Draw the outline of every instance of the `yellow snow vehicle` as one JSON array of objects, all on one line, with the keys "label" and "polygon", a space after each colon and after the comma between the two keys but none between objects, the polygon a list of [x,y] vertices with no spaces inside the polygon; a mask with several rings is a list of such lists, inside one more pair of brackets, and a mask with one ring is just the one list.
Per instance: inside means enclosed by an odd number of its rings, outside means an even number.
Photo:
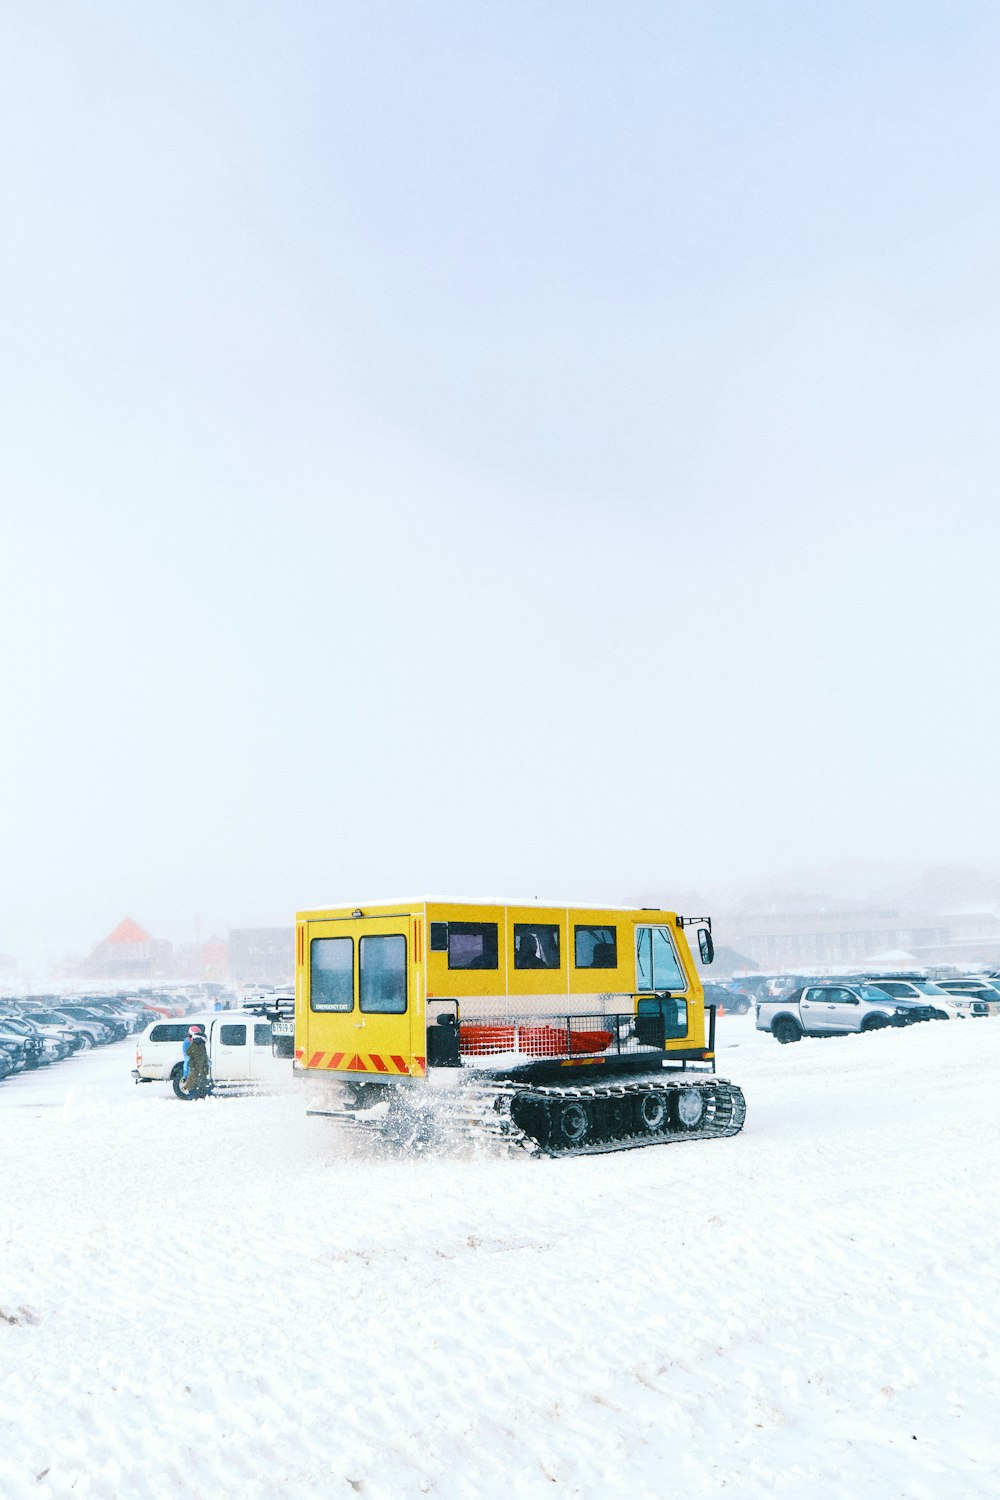
[{"label": "yellow snow vehicle", "polygon": [[295,1072],[323,1088],[314,1110],[406,1144],[445,1134],[486,1134],[535,1151],[558,1155],[608,1151],[665,1141],[732,1135],[742,1128],[746,1105],[739,1087],[715,1077],[714,1008],[707,1007],[685,932],[696,926],[703,962],[712,961],[711,919],[686,918],[665,910],[470,903],[428,899],[306,911],[297,916],[296,938]]}]

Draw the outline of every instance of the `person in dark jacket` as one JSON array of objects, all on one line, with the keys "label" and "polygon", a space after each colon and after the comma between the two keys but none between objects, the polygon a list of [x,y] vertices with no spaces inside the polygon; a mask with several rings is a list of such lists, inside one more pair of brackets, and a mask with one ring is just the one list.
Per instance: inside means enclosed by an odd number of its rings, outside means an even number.
[{"label": "person in dark jacket", "polygon": [[185,1092],[191,1095],[207,1093],[210,1085],[210,1071],[206,1040],[203,1028],[192,1024],[182,1048],[184,1063],[181,1086]]}]

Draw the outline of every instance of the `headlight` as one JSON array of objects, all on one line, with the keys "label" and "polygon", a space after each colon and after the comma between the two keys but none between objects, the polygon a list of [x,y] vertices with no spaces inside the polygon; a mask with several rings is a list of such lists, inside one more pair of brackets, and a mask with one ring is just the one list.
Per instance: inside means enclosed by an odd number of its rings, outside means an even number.
[{"label": "headlight", "polygon": [[909,1012],[908,1008],[904,1007],[897,1007],[894,1013],[898,1016],[906,1016]]}]

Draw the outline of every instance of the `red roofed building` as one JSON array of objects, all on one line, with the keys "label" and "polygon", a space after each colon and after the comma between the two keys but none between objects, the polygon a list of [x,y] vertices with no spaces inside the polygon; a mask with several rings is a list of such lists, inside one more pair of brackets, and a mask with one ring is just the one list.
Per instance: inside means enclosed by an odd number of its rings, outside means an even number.
[{"label": "red roofed building", "polygon": [[154,939],[131,918],[126,918],[103,940],[79,966],[78,973],[84,977],[127,981],[166,976],[170,970],[171,943]]}]

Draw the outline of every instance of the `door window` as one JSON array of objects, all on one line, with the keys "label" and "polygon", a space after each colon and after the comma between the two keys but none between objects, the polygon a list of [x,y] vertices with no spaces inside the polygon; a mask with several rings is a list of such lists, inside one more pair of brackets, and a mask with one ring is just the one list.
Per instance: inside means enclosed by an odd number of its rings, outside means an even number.
[{"label": "door window", "polygon": [[636,932],[636,959],[637,991],[657,990],[684,991],[687,985],[668,930],[662,927],[637,927]]},{"label": "door window", "polygon": [[225,1024],[220,1027],[219,1032],[220,1043],[225,1046],[241,1047],[246,1045],[247,1031],[245,1024]]},{"label": "door window", "polygon": [[272,1041],[272,1033],[270,1023],[255,1023],[254,1028],[254,1047],[270,1048]]},{"label": "door window", "polygon": [[354,1003],[354,946],[353,937],[314,938],[310,946],[310,1008],[315,1012],[352,1011]]},{"label": "door window", "polygon": [[359,946],[360,994],[360,1010],[367,1013],[401,1014],[406,1011],[406,939],[401,935],[366,935],[361,938]]}]

